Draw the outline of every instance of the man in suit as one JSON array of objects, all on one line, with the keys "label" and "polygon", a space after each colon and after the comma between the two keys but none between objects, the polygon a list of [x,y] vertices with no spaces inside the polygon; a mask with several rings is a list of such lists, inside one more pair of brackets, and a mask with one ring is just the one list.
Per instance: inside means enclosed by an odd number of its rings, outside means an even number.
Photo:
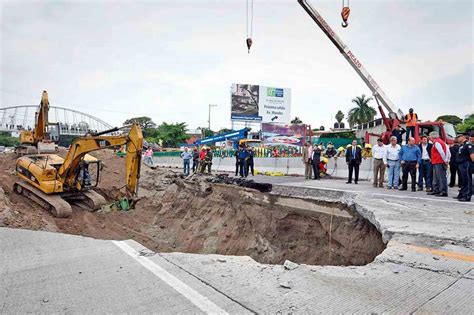
[{"label": "man in suit", "polygon": [[320,180],[320,173],[319,166],[321,158],[322,151],[322,147],[320,144],[319,146],[315,145],[312,152],[312,156],[311,158],[313,171],[314,177],[313,179],[316,180]]},{"label": "man in suit", "polygon": [[418,145],[420,149],[421,155],[421,161],[419,165],[418,187],[418,191],[423,191],[423,180],[425,184],[426,192],[432,192],[432,171],[431,156],[432,144],[428,142],[428,137],[424,134],[421,138],[421,143]]},{"label": "man in suit", "polygon": [[450,181],[448,186],[450,187],[454,187],[456,183],[456,175],[458,175],[458,187],[462,186],[460,173],[457,162],[458,154],[458,153],[460,146],[458,142],[458,139],[456,137],[453,144],[449,146],[449,149],[451,154],[451,158],[449,163],[450,175]]},{"label": "man in suit", "polygon": [[354,183],[356,184],[358,183],[359,171],[359,165],[361,164],[362,160],[362,153],[361,148],[357,146],[357,140],[353,140],[351,146],[347,148],[346,153],[346,164],[348,165],[349,169],[349,174],[348,181],[345,183],[349,184],[352,183],[352,179],[353,171],[355,171]]}]

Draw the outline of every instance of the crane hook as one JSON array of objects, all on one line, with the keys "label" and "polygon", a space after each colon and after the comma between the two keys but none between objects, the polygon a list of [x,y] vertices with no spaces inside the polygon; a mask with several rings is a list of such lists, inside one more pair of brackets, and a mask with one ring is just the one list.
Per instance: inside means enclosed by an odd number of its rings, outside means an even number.
[{"label": "crane hook", "polygon": [[343,21],[341,25],[345,28],[349,25],[348,24],[347,22],[350,14],[349,0],[347,2],[347,6],[345,5],[344,0],[342,2],[342,7],[341,16]]},{"label": "crane hook", "polygon": [[248,53],[250,53],[250,49],[252,45],[252,43],[253,43],[251,38],[247,38],[246,41],[246,42],[248,49]]}]

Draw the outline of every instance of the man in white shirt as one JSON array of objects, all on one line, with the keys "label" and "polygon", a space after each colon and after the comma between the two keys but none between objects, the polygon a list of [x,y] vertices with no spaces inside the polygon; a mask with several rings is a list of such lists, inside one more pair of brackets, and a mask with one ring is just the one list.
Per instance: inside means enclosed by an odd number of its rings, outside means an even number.
[{"label": "man in white shirt", "polygon": [[399,153],[401,149],[400,145],[397,144],[397,137],[393,136],[390,139],[390,145],[386,146],[387,156],[386,154],[388,173],[388,180],[387,189],[398,189],[400,176],[400,168]]},{"label": "man in white shirt", "polygon": [[381,138],[377,139],[377,145],[373,147],[372,151],[374,170],[374,176],[373,185],[376,189],[378,187],[383,188],[383,184],[385,172],[385,170],[387,163],[387,148],[385,147]]}]

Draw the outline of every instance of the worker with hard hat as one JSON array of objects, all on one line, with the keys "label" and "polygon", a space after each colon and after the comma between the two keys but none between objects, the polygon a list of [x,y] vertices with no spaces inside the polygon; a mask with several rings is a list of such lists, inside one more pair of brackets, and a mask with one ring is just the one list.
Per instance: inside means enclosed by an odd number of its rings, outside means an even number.
[{"label": "worker with hard hat", "polygon": [[415,129],[418,118],[417,114],[415,113],[414,112],[413,108],[409,108],[409,113],[405,115],[406,131],[406,143],[408,143],[409,136],[410,137],[415,137]]}]

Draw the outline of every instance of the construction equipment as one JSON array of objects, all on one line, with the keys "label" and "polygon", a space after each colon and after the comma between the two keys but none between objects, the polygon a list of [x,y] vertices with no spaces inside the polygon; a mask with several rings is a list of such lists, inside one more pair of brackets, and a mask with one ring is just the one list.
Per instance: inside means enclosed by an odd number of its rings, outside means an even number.
[{"label": "construction equipment", "polygon": [[[44,154],[21,156],[16,163],[16,173],[21,180],[14,184],[14,191],[31,199],[48,210],[56,217],[64,218],[70,216],[72,209],[68,202],[78,202],[86,205],[91,210],[98,210],[106,201],[103,197],[92,189],[98,185],[101,168],[101,162],[87,154],[94,151],[126,145],[126,189],[125,196],[132,207],[136,203],[143,145],[143,137],[141,129],[137,123],[130,127],[128,134],[110,136],[105,134],[121,130],[117,127],[106,131],[75,138],[65,158],[59,156],[55,154]],[[95,165],[95,170],[90,168]],[[91,174],[95,175],[93,179]]]},{"label": "construction equipment", "polygon": [[195,143],[197,145],[209,145],[214,143],[217,142],[230,140],[234,141],[234,147],[237,148],[237,146],[241,144],[247,142],[241,140],[246,139],[250,130],[249,128],[244,128],[239,130],[233,131],[218,135],[202,139],[197,140]]},{"label": "construction equipment", "polygon": [[43,91],[40,103],[35,114],[35,125],[33,130],[22,130],[20,133],[20,144],[15,147],[15,153],[22,155],[26,154],[49,153],[57,152],[57,146],[51,138],[48,132],[48,127],[53,126],[57,126],[57,130],[59,135],[59,126],[56,124],[50,124],[48,118],[50,104],[49,106],[48,94],[47,91]]},{"label": "construction equipment", "polygon": [[[403,122],[404,116],[403,112],[393,104],[370,74],[365,69],[360,61],[352,51],[347,47],[323,18],[306,0],[298,0],[298,2],[329,39],[333,43],[343,56],[366,84],[372,92],[376,101],[386,129],[382,134],[372,135],[383,139],[386,145],[394,129]],[[456,136],[453,125],[445,122],[424,122],[422,123],[417,123],[415,130],[415,139],[418,143],[422,134],[432,131],[438,131],[442,139],[451,144]],[[365,139],[368,144],[371,133],[366,133]],[[382,104],[389,113],[387,118],[383,109]],[[346,18],[350,12],[346,10]]]}]

